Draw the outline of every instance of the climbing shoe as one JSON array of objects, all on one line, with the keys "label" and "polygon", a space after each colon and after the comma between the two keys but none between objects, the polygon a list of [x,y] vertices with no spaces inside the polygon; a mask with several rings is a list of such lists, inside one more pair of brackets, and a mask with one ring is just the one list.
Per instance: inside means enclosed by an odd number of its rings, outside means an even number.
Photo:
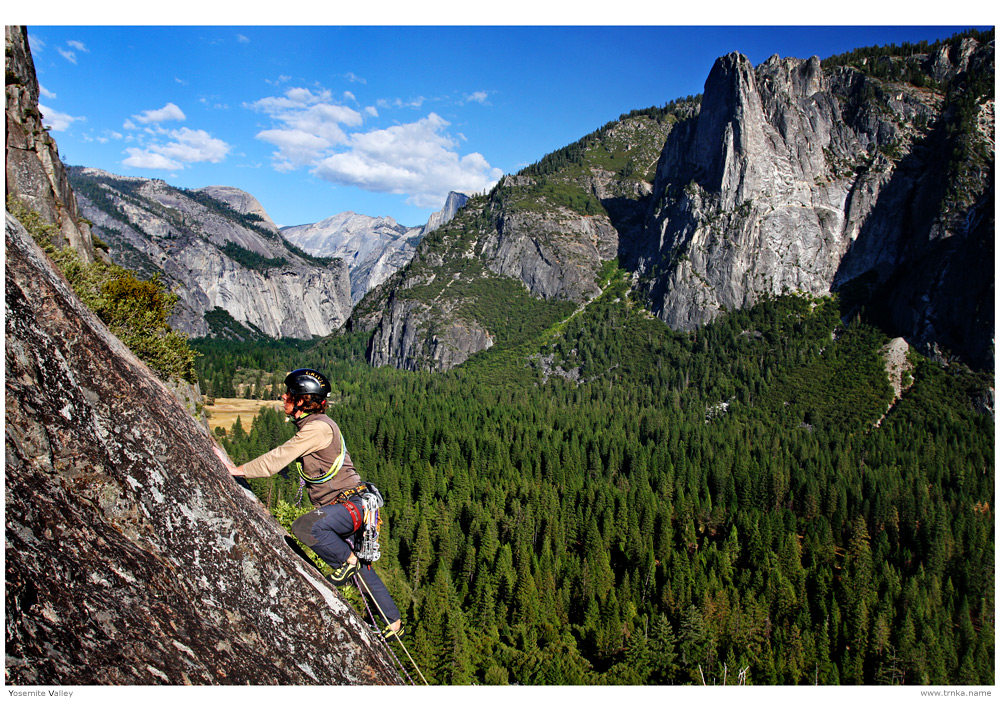
[{"label": "climbing shoe", "polygon": [[399,639],[403,637],[405,633],[405,629],[401,624],[398,631],[394,631],[388,624],[382,631],[381,633],[384,638],[391,641],[393,639]]},{"label": "climbing shoe", "polygon": [[381,630],[373,624],[369,624],[369,627],[373,633],[381,635],[385,639],[390,641],[394,639],[401,639],[405,633],[405,629],[402,624],[397,632],[393,630],[390,625],[385,626],[385,628]]},{"label": "climbing shoe", "polygon": [[356,562],[352,564],[345,562],[342,566],[334,570],[326,578],[336,586],[343,586],[349,582],[359,570],[359,564]]}]

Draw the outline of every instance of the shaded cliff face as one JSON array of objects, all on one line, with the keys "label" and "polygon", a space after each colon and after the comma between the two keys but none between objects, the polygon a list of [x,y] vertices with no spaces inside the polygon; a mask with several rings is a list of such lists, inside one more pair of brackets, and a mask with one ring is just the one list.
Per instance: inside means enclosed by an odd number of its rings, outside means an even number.
[{"label": "shaded cliff face", "polygon": [[112,259],[148,278],[158,274],[180,298],[170,318],[172,327],[196,337],[214,333],[206,314],[221,308],[239,323],[272,337],[308,338],[330,334],[345,322],[351,311],[350,284],[346,265],[340,260],[316,260],[288,244],[255,198],[236,188],[214,186],[197,191],[181,191],[158,180],[122,177],[92,168],[70,168],[70,174],[84,215],[93,222],[94,232],[109,244]]},{"label": "shaded cliff face", "polygon": [[369,362],[376,367],[386,365],[399,369],[445,371],[462,363],[472,354],[493,346],[493,339],[484,325],[460,313],[462,303],[458,300],[437,300],[430,308],[415,300],[400,299],[391,301],[376,324],[373,338],[369,348]]},{"label": "shaded cliff face", "polygon": [[[822,72],[819,61],[772,58],[755,68],[739,54],[718,59],[706,83],[700,114],[686,137],[678,131],[668,142],[658,173],[644,248],[631,256],[634,268],[644,277],[651,310],[675,329],[692,329],[726,310],[750,306],[763,295],[800,291],[820,295],[838,291],[847,305],[861,309],[890,333],[901,333],[924,350],[951,349],[977,367],[992,367],[993,275],[977,264],[993,261],[992,230],[993,143],[986,133],[956,138],[957,122],[943,92],[909,84],[876,80],[848,67]],[[944,50],[921,61],[959,94],[970,66],[993,73],[993,47],[966,40],[952,52]],[[960,141],[974,142],[982,155],[974,176],[958,176],[952,158]],[[981,112],[993,116],[993,97],[979,98]],[[963,181],[967,195],[956,199],[953,188]],[[953,321],[960,311],[972,316]]]},{"label": "shaded cliff face", "polygon": [[284,543],[285,533],[259,504],[234,483],[212,453],[210,440],[163,385],[81,304],[17,221],[6,215],[5,351],[6,681],[10,684],[348,684],[396,683],[397,678],[367,627],[315,570]]},{"label": "shaded cliff face", "polygon": [[6,195],[14,197],[39,214],[44,221],[59,226],[59,234],[54,240],[56,247],[70,246],[77,251],[84,261],[94,261],[94,249],[88,224],[79,219],[77,204],[55,142],[45,129],[38,107],[39,88],[29,47],[26,28],[19,26],[5,26],[6,112]]},{"label": "shaded cliff face", "polygon": [[[571,155],[535,172],[505,177],[490,195],[472,197],[453,220],[424,237],[412,261],[398,275],[362,301],[351,316],[354,329],[375,328],[368,355],[371,363],[417,370],[447,370],[464,362],[473,354],[499,343],[508,344],[518,327],[510,321],[524,318],[532,300],[582,305],[601,293],[597,276],[604,262],[616,258],[622,239],[636,239],[651,190],[657,159],[673,123],[641,115],[624,119],[582,140]],[[522,312],[517,316],[500,313],[495,305],[514,298]]]},{"label": "shaded cliff face", "polygon": [[[376,326],[371,362],[435,369],[462,362],[476,350],[431,357],[434,340],[404,335],[425,332],[436,308],[438,332],[447,331],[454,313],[467,318],[476,271],[515,278],[534,296],[583,304],[601,292],[597,277],[603,262],[614,258],[634,276],[635,293],[655,315],[677,330],[693,329],[725,311],[749,307],[763,297],[789,291],[820,295],[838,293],[849,313],[861,312],[892,335],[902,335],[924,353],[950,352],[978,368],[993,368],[994,105],[993,86],[994,46],[967,37],[904,60],[919,69],[916,84],[876,78],[883,66],[866,73],[845,65],[824,69],[819,60],[771,58],[756,68],[738,52],[718,59],[707,79],[700,105],[682,101],[670,110],[635,112],[503,181],[488,198],[474,199],[442,239],[424,242],[400,279],[361,304],[356,323]],[[467,338],[454,348],[480,349],[483,339]],[[488,329],[501,344],[504,334]]]}]

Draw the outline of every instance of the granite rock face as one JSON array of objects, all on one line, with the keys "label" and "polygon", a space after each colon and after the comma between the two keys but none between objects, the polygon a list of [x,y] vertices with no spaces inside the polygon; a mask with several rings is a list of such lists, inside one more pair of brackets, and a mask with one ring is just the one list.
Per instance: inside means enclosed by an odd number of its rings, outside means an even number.
[{"label": "granite rock face", "polygon": [[448,223],[469,200],[469,196],[463,193],[451,191],[448,195],[442,209],[430,215],[427,222],[421,230],[421,236],[425,235]]},{"label": "granite rock face", "polygon": [[312,566],[290,549],[284,532],[255,499],[234,483],[213,453],[210,438],[163,385],[79,301],[17,221],[6,215],[5,562],[6,684],[21,685],[158,684],[397,684],[391,662],[368,628]]},{"label": "granite rock face", "polygon": [[249,216],[256,216],[271,232],[279,230],[259,201],[252,195],[240,189],[229,186],[208,186],[199,190],[215,199],[227,204],[238,213]]},{"label": "granite rock face", "polygon": [[170,318],[171,326],[198,338],[212,333],[205,314],[221,308],[242,325],[274,338],[287,337],[306,339],[329,334],[342,326],[351,313],[350,285],[346,265],[340,260],[316,260],[290,246],[255,198],[235,188],[215,186],[196,191],[177,190],[162,181],[118,176],[92,168],[71,168],[70,173],[84,215],[92,221],[94,232],[109,244],[112,259],[148,278],[158,274],[180,298]]},{"label": "granite rock face", "polygon": [[446,371],[460,364],[471,354],[490,348],[494,340],[486,328],[473,319],[456,312],[462,304],[453,302],[439,302],[429,308],[418,302],[407,300],[392,300],[382,314],[381,320],[375,326],[375,332],[369,348],[369,362],[376,367],[387,365],[398,369]]},{"label": "granite rock face", "polygon": [[554,207],[543,214],[531,212],[513,212],[502,216],[495,232],[484,238],[479,247],[480,258],[493,273],[519,279],[533,295],[548,299],[556,298],[583,303],[601,292],[594,277],[603,261],[615,258],[618,246],[618,235],[609,219],[604,216],[582,216],[571,210]]},{"label": "granite rock face", "polygon": [[[994,95],[978,86],[994,72],[994,44],[964,37],[907,59],[927,79],[913,83],[876,78],[887,74],[840,65],[824,69],[819,59],[770,58],[756,68],[738,52],[719,58],[708,76],[700,102],[682,101],[673,110],[633,112],[514,176],[506,176],[487,199],[474,199],[440,239],[423,241],[403,275],[373,296],[381,300],[381,310],[368,301],[355,320],[366,327],[377,323],[371,347],[371,362],[437,370],[466,359],[474,350],[441,359],[432,340],[403,335],[430,332],[426,324],[438,318],[437,333],[447,332],[451,318],[469,319],[458,290],[436,286],[450,274],[484,272],[517,279],[533,296],[584,304],[600,292],[596,274],[612,258],[633,275],[634,295],[673,329],[690,330],[725,312],[751,306],[761,298],[783,293],[838,294],[849,313],[860,312],[892,336],[902,336],[922,353],[961,358],[974,367],[993,368],[994,308]],[[958,104],[976,106],[975,129],[967,129]],[[476,349],[486,340],[471,338],[461,346]]]},{"label": "granite rock face", "polygon": [[314,256],[339,258],[345,262],[350,274],[352,303],[357,303],[367,292],[376,287],[408,262],[421,235],[421,228],[410,228],[400,225],[392,217],[371,217],[350,212],[343,212],[312,224],[281,228],[281,232],[288,241]]},{"label": "granite rock face", "polygon": [[350,212],[340,213],[315,223],[282,228],[282,234],[292,243],[314,256],[339,258],[344,260],[350,272],[352,300],[355,305],[368,293],[379,286],[410,261],[420,240],[423,236],[449,222],[468,200],[468,196],[461,193],[451,192],[441,210],[432,214],[424,227],[407,227],[400,225],[391,217],[371,217]]},{"label": "granite rock face", "polygon": [[[958,206],[948,202],[948,158],[956,147],[948,140],[942,93],[906,84],[877,81],[846,67],[823,72],[818,61],[771,58],[755,69],[744,56],[733,54],[718,59],[707,81],[700,112],[688,135],[672,134],[659,167],[644,251],[629,256],[640,273],[660,272],[648,280],[650,309],[673,328],[692,329],[724,311],[750,306],[761,296],[795,290],[815,294],[864,292],[862,302],[869,314],[891,333],[900,333],[926,351],[938,346],[956,351],[979,368],[992,362],[993,276],[984,263],[992,261],[992,143],[988,144],[990,168],[974,178],[973,198]],[[954,79],[972,62],[993,64],[993,45],[974,47],[966,39],[950,64],[946,52],[925,59],[942,78]],[[992,97],[981,108],[992,116]],[[974,315],[954,321],[959,311]]]},{"label": "granite rock face", "polygon": [[38,213],[44,222],[59,226],[59,233],[53,240],[56,247],[71,246],[86,263],[94,260],[95,254],[89,226],[78,217],[77,204],[55,142],[45,128],[38,106],[39,88],[29,47],[26,27],[7,25],[5,29],[6,112],[6,171],[5,194],[20,201],[29,209]]}]

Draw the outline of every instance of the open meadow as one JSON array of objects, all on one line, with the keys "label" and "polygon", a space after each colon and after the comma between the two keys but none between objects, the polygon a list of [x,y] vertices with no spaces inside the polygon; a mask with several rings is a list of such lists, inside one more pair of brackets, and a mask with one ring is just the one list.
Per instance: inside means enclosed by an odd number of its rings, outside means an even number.
[{"label": "open meadow", "polygon": [[228,434],[238,418],[241,418],[241,424],[245,430],[249,430],[254,417],[258,414],[262,407],[268,407],[280,410],[282,405],[280,400],[257,400],[238,398],[215,398],[213,404],[204,407],[211,431],[214,432],[217,427],[223,427]]}]

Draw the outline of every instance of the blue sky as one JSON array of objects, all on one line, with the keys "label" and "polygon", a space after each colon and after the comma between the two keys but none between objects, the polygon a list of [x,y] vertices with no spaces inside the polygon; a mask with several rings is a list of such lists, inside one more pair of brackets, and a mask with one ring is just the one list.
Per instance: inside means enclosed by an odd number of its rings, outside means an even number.
[{"label": "blue sky", "polygon": [[820,58],[861,46],[944,38],[970,25],[889,27],[771,26],[276,26],[262,23],[248,26],[109,26],[28,24],[30,43],[40,84],[42,111],[65,161],[121,174],[157,178],[186,189],[218,184],[237,186],[256,196],[278,225],[307,224],[344,211],[394,218],[404,225],[422,225],[451,189],[474,193],[629,111],[700,92],[715,58],[736,50],[758,64],[771,55]]}]

